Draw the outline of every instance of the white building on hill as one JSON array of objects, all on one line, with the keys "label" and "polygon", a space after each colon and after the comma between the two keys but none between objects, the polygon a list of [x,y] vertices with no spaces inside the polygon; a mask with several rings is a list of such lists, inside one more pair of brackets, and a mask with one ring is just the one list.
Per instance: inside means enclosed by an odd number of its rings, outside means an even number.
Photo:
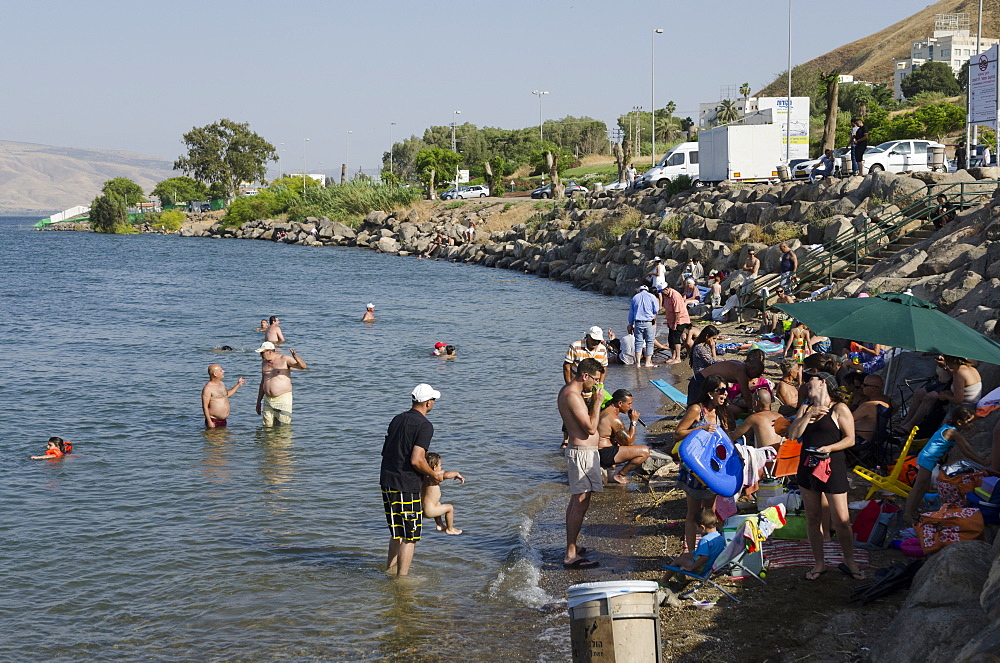
[{"label": "white building on hill", "polygon": [[[897,60],[895,64],[894,77],[894,98],[898,100],[904,99],[901,87],[902,80],[922,64],[933,61],[946,62],[957,76],[962,67],[976,51],[977,36],[970,33],[970,24],[969,13],[959,14],[940,14],[936,16],[933,36],[912,42],[910,58]],[[998,43],[1000,39],[983,37],[980,42],[982,52]]]}]

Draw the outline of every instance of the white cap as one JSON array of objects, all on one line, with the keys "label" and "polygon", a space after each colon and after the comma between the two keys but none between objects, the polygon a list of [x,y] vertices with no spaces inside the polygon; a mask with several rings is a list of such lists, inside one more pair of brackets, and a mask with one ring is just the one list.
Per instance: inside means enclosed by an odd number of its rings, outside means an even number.
[{"label": "white cap", "polygon": [[265,351],[272,350],[276,350],[276,346],[271,342],[266,341],[261,344],[261,346],[254,351],[257,353],[261,353]]},{"label": "white cap", "polygon": [[372,303],[368,303],[367,306],[368,309],[374,309],[375,307],[376,306]]},{"label": "white cap", "polygon": [[640,291],[644,291],[649,292],[649,287],[645,285],[641,285],[637,290],[637,292]]},{"label": "white cap", "polygon": [[421,403],[433,399],[435,400],[440,399],[441,395],[439,391],[433,389],[429,384],[421,383],[416,386],[411,393],[411,397],[413,402]]},{"label": "white cap", "polygon": [[601,327],[597,326],[593,326],[588,330],[587,335],[593,339],[599,341],[604,341],[603,331]]},{"label": "white cap", "polygon": [[660,257],[654,257],[654,261],[657,262],[662,262],[662,258]]}]

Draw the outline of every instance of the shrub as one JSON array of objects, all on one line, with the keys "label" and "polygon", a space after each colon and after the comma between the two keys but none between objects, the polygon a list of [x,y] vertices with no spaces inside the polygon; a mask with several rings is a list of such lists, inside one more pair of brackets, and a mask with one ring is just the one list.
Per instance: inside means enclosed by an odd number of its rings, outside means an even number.
[{"label": "shrub", "polygon": [[109,191],[97,197],[92,202],[90,214],[90,225],[95,232],[114,234],[130,234],[138,232],[129,221],[124,199],[113,191]]},{"label": "shrub", "polygon": [[689,176],[685,175],[681,175],[668,183],[666,189],[669,195],[672,196],[676,194],[693,188],[694,186],[693,182]]},{"label": "shrub", "polygon": [[675,239],[680,239],[681,223],[681,217],[674,215],[670,215],[664,217],[659,224],[659,231],[666,233]]},{"label": "shrub", "polygon": [[221,222],[222,227],[228,228],[241,226],[245,223],[257,220],[270,218],[280,212],[282,208],[278,198],[268,190],[262,190],[258,195],[240,198],[231,203],[224,218]]},{"label": "shrub", "polygon": [[185,213],[178,209],[169,209],[155,215],[147,215],[146,222],[153,226],[161,226],[167,231],[174,231],[178,230],[186,219]]},{"label": "shrub", "polygon": [[447,203],[444,207],[445,210],[449,210],[459,208],[466,205],[467,201],[463,200],[457,200]]}]

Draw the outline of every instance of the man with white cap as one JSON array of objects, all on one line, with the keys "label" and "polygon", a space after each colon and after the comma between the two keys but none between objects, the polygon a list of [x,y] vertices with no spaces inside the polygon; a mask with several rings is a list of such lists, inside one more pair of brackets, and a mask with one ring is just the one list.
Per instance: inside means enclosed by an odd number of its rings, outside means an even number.
[{"label": "man with white cap", "polygon": [[660,305],[644,284],[637,291],[631,300],[627,331],[635,337],[635,364],[637,368],[643,365],[641,359],[644,353],[646,357],[645,367],[653,367],[652,358],[655,351],[656,317]]},{"label": "man with white cap", "polygon": [[293,369],[303,370],[307,368],[306,363],[297,354],[295,350],[290,350],[291,356],[284,355],[276,351],[275,344],[266,340],[255,352],[261,355],[262,363],[261,368],[262,374],[256,402],[256,413],[262,415],[263,426],[272,426],[276,422],[290,425],[292,409],[292,386],[290,372]]},{"label": "man with white cap", "polygon": [[[581,361],[588,358],[595,359],[606,369],[609,362],[607,351],[604,341],[603,330],[598,326],[592,326],[582,339],[571,344],[564,360],[563,369],[564,384],[568,384],[573,381],[577,369]],[[562,448],[566,447],[568,438],[565,426],[563,426],[563,437]]]},{"label": "man with white cap", "polygon": [[444,472],[430,468],[426,458],[434,430],[427,416],[441,395],[428,384],[417,384],[411,393],[411,409],[395,416],[388,427],[381,455],[380,484],[386,518],[390,531],[387,571],[398,576],[407,575],[413,558],[416,542],[420,539],[422,524],[421,489],[425,475],[439,482],[444,480]]},{"label": "man with white cap", "polygon": [[362,318],[362,322],[375,322],[374,309],[375,307],[373,303],[367,303],[367,309]]}]

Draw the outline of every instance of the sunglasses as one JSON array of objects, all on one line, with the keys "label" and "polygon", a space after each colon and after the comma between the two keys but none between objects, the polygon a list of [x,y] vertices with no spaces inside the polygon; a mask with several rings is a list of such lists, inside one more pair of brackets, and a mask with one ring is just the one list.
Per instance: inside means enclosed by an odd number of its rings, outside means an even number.
[{"label": "sunglasses", "polygon": [[724,387],[716,389],[714,393],[721,394],[727,394],[728,392],[728,388]]}]

